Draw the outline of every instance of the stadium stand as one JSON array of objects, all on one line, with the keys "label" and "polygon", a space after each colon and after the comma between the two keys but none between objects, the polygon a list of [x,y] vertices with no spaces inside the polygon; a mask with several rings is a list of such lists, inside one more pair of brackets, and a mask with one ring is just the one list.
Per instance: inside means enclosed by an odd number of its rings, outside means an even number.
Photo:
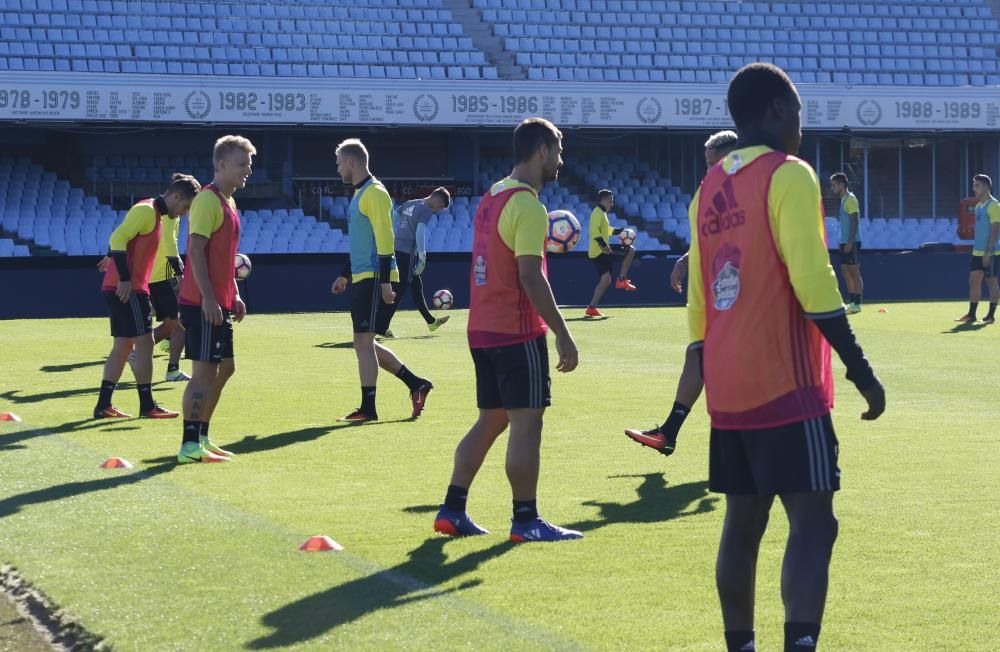
[{"label": "stadium stand", "polygon": [[[164,157],[142,156],[111,156],[99,155],[94,157],[93,164],[86,169],[86,177],[88,181],[95,182],[107,181],[149,183],[161,184],[177,171],[183,171],[201,179],[210,179],[213,174],[211,167],[205,164],[204,157],[194,156],[176,156]],[[256,162],[251,179],[253,183],[268,183],[271,179],[266,167]]]},{"label": "stadium stand", "polygon": [[[485,18],[532,80],[659,82],[725,82],[735,69],[755,60],[771,61],[785,69],[799,83],[937,86],[1000,85],[1000,62],[997,55],[998,25],[986,0],[959,3],[939,0],[881,3],[859,0],[836,2],[758,2],[611,0],[473,0]],[[546,21],[539,23],[531,15],[545,8]],[[612,20],[595,20],[595,14],[611,14]]]},{"label": "stadium stand", "polygon": [[[146,0],[0,0],[0,70],[59,71],[116,73],[356,78],[497,79],[497,71],[473,45],[441,0],[395,0],[279,2],[173,2]],[[176,35],[172,42],[153,43],[149,40],[149,28]]]}]

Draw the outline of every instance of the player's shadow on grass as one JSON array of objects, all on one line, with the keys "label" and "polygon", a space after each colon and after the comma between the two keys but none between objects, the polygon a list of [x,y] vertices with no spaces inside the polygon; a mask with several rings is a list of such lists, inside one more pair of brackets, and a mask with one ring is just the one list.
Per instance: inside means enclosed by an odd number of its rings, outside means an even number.
[{"label": "player's shadow on grass", "polygon": [[719,499],[708,494],[708,485],[706,481],[685,483],[673,486],[669,484],[664,474],[655,472],[639,475],[627,475],[611,476],[610,479],[625,478],[643,478],[642,482],[637,489],[637,499],[629,503],[614,503],[595,501],[586,501],[583,505],[596,507],[600,510],[597,518],[564,525],[569,528],[584,531],[592,530],[612,524],[644,524],[659,523],[679,518],[713,511]]},{"label": "player's shadow on grass", "polygon": [[[103,428],[107,431],[112,429],[106,426],[122,424],[117,420],[107,420],[83,419],[45,428],[35,428],[21,430],[0,434],[0,450],[16,448],[26,448],[22,445],[14,446],[21,442],[40,437],[84,430]],[[128,429],[140,429],[137,427],[132,427]]]},{"label": "player's shadow on grass", "polygon": [[73,363],[62,365],[48,365],[44,366],[39,369],[41,372],[52,373],[61,373],[89,367],[100,366],[106,364],[104,359],[92,361]]},{"label": "player's shadow on grass", "polygon": [[600,317],[578,317],[568,318],[564,320],[567,322],[598,322],[607,320],[611,318],[611,316],[605,315]]},{"label": "player's shadow on grass", "polygon": [[157,465],[123,475],[113,475],[99,479],[69,482],[8,497],[0,500],[0,518],[14,514],[29,506],[116,488],[139,483],[169,471],[178,464],[174,461]]},{"label": "player's shadow on grass", "polygon": [[0,399],[18,404],[32,403],[83,396],[98,394],[98,389],[91,387],[86,388],[74,389],[26,395],[22,395],[20,390],[11,390],[0,394]]},{"label": "player's shadow on grass", "polygon": [[443,549],[449,539],[441,537],[427,540],[409,552],[408,559],[396,566],[343,583],[284,606],[263,616],[262,623],[274,631],[268,635],[246,643],[248,649],[273,649],[309,641],[339,627],[353,622],[373,612],[405,606],[417,602],[443,597],[478,585],[483,580],[473,579],[447,589],[435,589],[438,585],[455,580],[477,569],[480,565],[505,553],[515,546],[510,541],[498,543],[484,550],[473,552],[451,561],[447,560]]},{"label": "player's shadow on grass", "polygon": [[[384,339],[378,339],[379,343],[384,344],[390,344],[396,341],[415,340],[436,339],[438,335],[417,335],[415,336],[407,336]],[[314,345],[315,348],[336,349],[353,349],[353,340],[346,342],[330,342]]]},{"label": "player's shadow on grass", "polygon": [[977,331],[990,325],[980,322],[976,323],[960,323],[955,325],[951,328],[942,332],[942,334],[953,334]]}]

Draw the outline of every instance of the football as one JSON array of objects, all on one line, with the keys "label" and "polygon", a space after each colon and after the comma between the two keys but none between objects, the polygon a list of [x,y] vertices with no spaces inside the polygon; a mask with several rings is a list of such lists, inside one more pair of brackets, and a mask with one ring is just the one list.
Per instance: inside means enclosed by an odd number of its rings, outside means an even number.
[{"label": "football", "polygon": [[453,305],[453,301],[454,301],[452,293],[447,289],[443,289],[435,292],[432,299],[432,303],[435,309],[444,310],[450,309]]},{"label": "football", "polygon": [[556,210],[548,213],[549,224],[546,245],[547,251],[553,253],[565,253],[573,249],[580,239],[581,229],[579,221],[569,210]]},{"label": "football", "polygon": [[634,242],[637,236],[636,232],[630,228],[624,228],[619,235],[621,243],[626,246],[631,246]]},{"label": "football", "polygon": [[234,265],[234,277],[239,280],[244,280],[251,274],[252,268],[251,262],[248,256],[238,252],[235,256]]}]

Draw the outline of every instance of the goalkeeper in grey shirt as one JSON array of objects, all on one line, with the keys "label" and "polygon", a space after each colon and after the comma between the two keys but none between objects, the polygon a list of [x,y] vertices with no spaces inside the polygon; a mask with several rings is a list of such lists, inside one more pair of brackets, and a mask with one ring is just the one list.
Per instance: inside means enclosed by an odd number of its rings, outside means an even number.
[{"label": "goalkeeper in grey shirt", "polygon": [[395,210],[396,223],[395,230],[395,254],[400,274],[400,281],[397,293],[397,305],[401,298],[405,287],[410,286],[414,303],[432,332],[449,320],[449,316],[434,318],[428,309],[421,276],[426,266],[426,235],[427,225],[432,215],[450,206],[451,196],[447,189],[439,187],[427,197],[408,201],[399,205]]}]

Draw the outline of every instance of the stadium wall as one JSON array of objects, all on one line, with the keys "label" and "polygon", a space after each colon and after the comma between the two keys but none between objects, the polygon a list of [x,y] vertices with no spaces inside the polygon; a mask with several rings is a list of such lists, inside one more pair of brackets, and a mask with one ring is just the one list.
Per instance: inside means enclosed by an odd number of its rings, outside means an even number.
[{"label": "stadium wall", "polygon": [[[26,259],[0,259],[0,319],[99,317],[107,313],[99,291],[101,275],[95,270],[95,257],[43,257]],[[343,263],[343,255],[259,255],[254,257],[254,274],[245,282],[243,293],[251,313],[269,313],[348,310],[348,296],[333,297],[330,288]],[[964,299],[967,295],[968,253],[914,252],[866,252],[862,257],[862,270],[865,282],[865,296],[868,301]],[[668,287],[669,276],[677,256],[641,258],[630,275],[640,289],[632,295],[613,291],[606,296],[607,304],[630,305],[679,305],[684,299]],[[549,256],[549,274],[557,301],[564,305],[584,305],[589,301],[595,281],[594,267],[584,255]],[[437,289],[448,288],[454,293],[457,308],[468,306],[469,254],[439,254],[431,257],[424,279],[428,296]],[[412,309],[412,304],[408,296],[403,296],[402,310]]]}]

